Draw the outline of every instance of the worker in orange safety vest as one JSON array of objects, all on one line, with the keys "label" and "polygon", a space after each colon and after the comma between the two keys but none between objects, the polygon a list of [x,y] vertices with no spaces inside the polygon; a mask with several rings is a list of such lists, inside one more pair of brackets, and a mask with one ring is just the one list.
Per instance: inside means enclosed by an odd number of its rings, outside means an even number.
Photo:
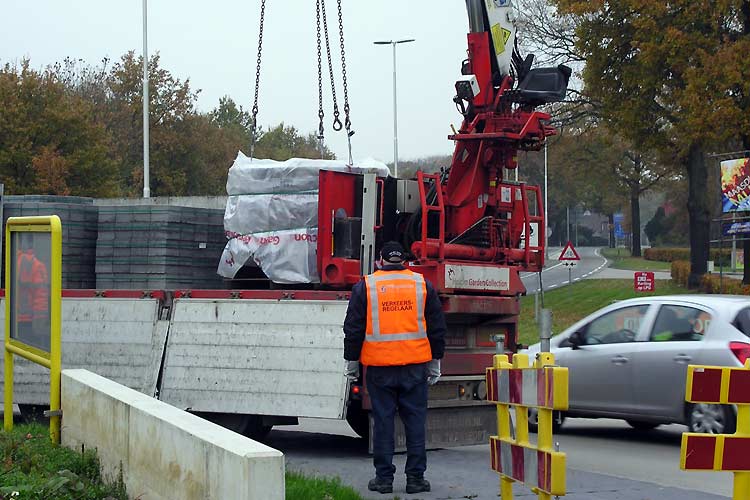
[{"label": "worker in orange safety vest", "polygon": [[353,380],[359,379],[360,363],[365,366],[366,387],[370,398],[374,423],[373,454],[376,477],[369,481],[367,489],[381,493],[392,493],[395,468],[393,464],[394,444],[394,422],[396,410],[403,421],[406,433],[407,457],[405,472],[407,481],[406,492],[410,494],[430,491],[430,483],[423,478],[426,468],[425,433],[428,386],[436,383],[440,376],[440,360],[444,353],[446,324],[440,300],[435,289],[422,275],[406,269],[403,265],[406,254],[399,242],[388,242],[383,245],[377,271],[367,276],[353,287],[344,325],[344,356],[347,361],[346,376]]},{"label": "worker in orange safety vest", "polygon": [[47,267],[34,253],[33,234],[18,233],[19,245],[16,254],[16,283],[15,314],[17,327],[16,338],[35,347],[49,351],[49,289],[50,285]]}]

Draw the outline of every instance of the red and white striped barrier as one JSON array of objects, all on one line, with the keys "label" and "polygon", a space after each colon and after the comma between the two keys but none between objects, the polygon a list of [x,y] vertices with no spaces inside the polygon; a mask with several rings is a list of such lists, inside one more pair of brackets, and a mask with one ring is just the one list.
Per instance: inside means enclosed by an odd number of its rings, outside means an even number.
[{"label": "red and white striped barrier", "polygon": [[547,492],[553,492],[553,462],[557,462],[552,453],[540,450],[531,446],[522,446],[492,436],[490,443],[492,469],[501,474],[509,477],[515,481],[521,482],[531,487],[538,488]]},{"label": "red and white striped barrier", "polygon": [[[552,449],[552,410],[567,410],[568,400],[568,369],[554,366],[554,357],[548,353],[542,353],[534,366],[529,366],[527,355],[514,355],[512,365],[504,354],[495,356],[494,367],[486,369],[488,400],[497,404],[498,412],[498,436],[490,437],[491,468],[501,475],[501,495],[503,500],[512,499],[512,482],[521,482],[535,490],[541,499],[548,499],[552,495],[565,495],[565,454]],[[538,425],[539,437],[537,447],[528,441],[528,408],[537,408],[539,417]],[[516,427],[515,438],[511,433],[510,408],[516,411]]]}]

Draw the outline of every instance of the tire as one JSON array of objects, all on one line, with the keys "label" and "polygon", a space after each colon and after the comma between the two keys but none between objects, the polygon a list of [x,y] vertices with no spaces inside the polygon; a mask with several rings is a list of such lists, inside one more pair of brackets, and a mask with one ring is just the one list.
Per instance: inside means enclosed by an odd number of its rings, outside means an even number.
[{"label": "tire", "polygon": [[736,426],[736,415],[732,406],[725,405],[698,403],[688,405],[686,418],[688,427],[690,432],[716,434],[731,434],[735,432]]},{"label": "tire", "polygon": [[262,416],[256,415],[248,415],[246,428],[242,433],[247,437],[256,441],[262,441],[267,438],[274,425],[264,424]]},{"label": "tire", "polygon": [[366,440],[369,439],[369,412],[362,409],[361,402],[352,402],[347,411],[346,419],[352,429],[357,435]]},{"label": "tire", "polygon": [[662,424],[652,422],[635,420],[625,420],[633,429],[640,431],[645,431],[655,429]]},{"label": "tire", "polygon": [[[534,433],[538,433],[538,410],[535,408],[528,408],[528,428],[529,432]],[[565,414],[559,411],[554,411],[553,414],[552,430],[554,434],[559,431],[563,424],[565,420]]]}]

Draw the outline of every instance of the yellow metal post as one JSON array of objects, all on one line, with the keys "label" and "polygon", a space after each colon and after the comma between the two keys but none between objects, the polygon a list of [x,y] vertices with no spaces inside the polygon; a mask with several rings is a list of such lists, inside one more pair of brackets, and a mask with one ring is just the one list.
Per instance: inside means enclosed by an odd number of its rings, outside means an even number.
[{"label": "yellow metal post", "polygon": [[[510,414],[510,406],[498,403],[497,408],[497,415],[498,437],[502,439],[511,439]],[[506,476],[501,476],[500,481],[501,500],[513,500],[513,485],[514,481],[510,478]],[[495,369],[507,369],[512,367],[507,355],[495,355],[493,364]]]},{"label": "yellow metal post", "polygon": [[[734,472],[733,500],[745,500],[750,499],[750,472]],[[737,405],[737,419],[735,436],[742,437],[750,437],[750,405]],[[746,364],[745,369],[749,366]]]},{"label": "yellow metal post", "polygon": [[11,352],[6,349],[4,353],[4,430],[7,432],[13,430],[13,356]]},{"label": "yellow metal post", "polygon": [[[10,341],[10,302],[6,296],[5,324],[4,347],[4,428],[6,432],[13,430],[13,355],[8,349]],[[11,258],[9,258],[11,245],[10,244],[10,225],[6,225],[5,234],[5,287],[6,293],[9,289],[10,281]]]},{"label": "yellow metal post", "polygon": [[[543,451],[554,451],[553,438],[553,426],[554,412],[550,409],[539,407],[538,410],[537,448]],[[535,367],[540,369],[546,366],[554,366],[554,355],[550,353],[540,353],[534,365]],[[541,500],[551,500],[552,496],[542,491],[538,491],[538,498]]]},{"label": "yellow metal post", "polygon": [[61,222],[58,216],[51,216],[50,220],[51,240],[51,259],[50,329],[50,411],[54,412],[50,418],[50,437],[53,443],[60,444],[61,418],[59,414],[61,407],[61,326],[62,314],[61,310],[62,280],[62,237]]}]

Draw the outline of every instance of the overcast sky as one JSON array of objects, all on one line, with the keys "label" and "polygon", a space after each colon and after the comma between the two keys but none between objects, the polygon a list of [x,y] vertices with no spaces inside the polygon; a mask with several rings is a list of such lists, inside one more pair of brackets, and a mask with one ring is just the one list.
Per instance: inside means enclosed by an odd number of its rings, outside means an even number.
[{"label": "overcast sky", "polygon": [[[416,42],[398,46],[399,158],[406,159],[452,152],[452,142],[446,139],[452,122],[457,128],[461,119],[452,101],[455,81],[466,52],[467,17],[463,0],[420,1],[408,0],[382,0],[375,2],[343,0],[351,116],[354,131],[353,148],[354,158],[373,157],[390,163],[393,155],[392,47],[372,45],[375,40],[415,38]],[[150,0],[148,7],[149,53],[160,52],[162,66],[181,79],[189,78],[193,88],[201,89],[197,107],[202,111],[213,110],[221,96],[228,95],[248,110],[252,107],[260,0]],[[70,56],[96,65],[102,58],[117,59],[128,50],[142,51],[142,0],[1,0],[0,5],[0,63],[28,58],[37,69]],[[317,131],[317,66],[315,32],[315,0],[267,0],[260,98],[259,123],[265,126],[286,122],[305,132]],[[347,158],[346,137],[331,130],[332,113],[329,99],[326,106],[326,140],[339,158]],[[337,35],[336,0],[326,0],[330,32]],[[343,109],[343,94],[340,78],[337,83],[339,106]],[[335,74],[340,77],[340,66],[337,60]]]}]

